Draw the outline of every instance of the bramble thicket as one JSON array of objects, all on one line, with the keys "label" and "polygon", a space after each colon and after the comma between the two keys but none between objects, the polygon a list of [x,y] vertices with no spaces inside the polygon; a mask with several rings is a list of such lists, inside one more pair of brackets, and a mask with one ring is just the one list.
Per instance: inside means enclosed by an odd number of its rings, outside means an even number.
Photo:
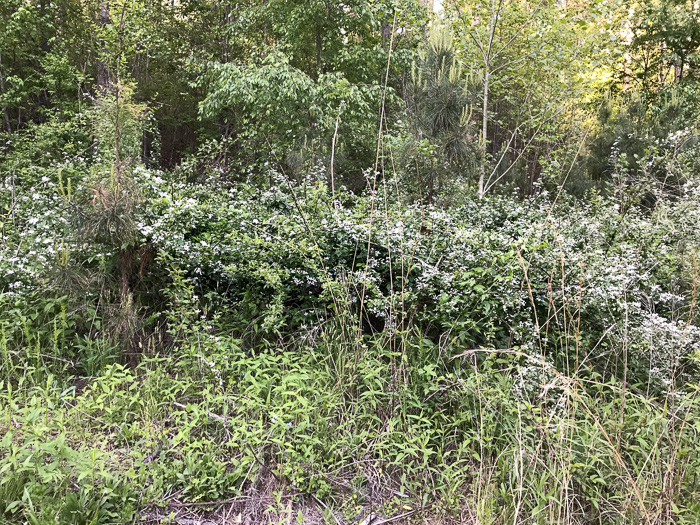
[{"label": "bramble thicket", "polygon": [[0,14],[0,523],[41,525],[298,523],[357,524],[692,524],[700,522],[700,253],[700,6],[688,0],[442,0],[172,0],[3,0]]}]

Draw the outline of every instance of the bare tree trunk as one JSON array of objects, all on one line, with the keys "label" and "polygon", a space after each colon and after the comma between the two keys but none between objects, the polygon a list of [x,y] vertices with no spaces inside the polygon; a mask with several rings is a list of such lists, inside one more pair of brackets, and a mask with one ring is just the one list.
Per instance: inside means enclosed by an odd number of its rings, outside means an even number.
[{"label": "bare tree trunk", "polygon": [[344,99],[340,104],[336,121],[335,125],[335,129],[332,141],[332,145],[330,165],[331,193],[332,191],[333,204],[335,207],[335,180],[334,173],[335,151],[337,140],[340,118],[344,101]]},{"label": "bare tree trunk", "polygon": [[[48,37],[46,32],[42,32],[41,37],[41,44],[40,44],[42,52],[47,53],[49,52],[51,48]],[[47,15],[47,0],[42,0],[39,4],[40,16],[44,19]]]},{"label": "bare tree trunk", "polygon": [[487,63],[484,79],[483,102],[482,129],[482,135],[481,139],[482,145],[482,157],[481,170],[478,187],[478,193],[479,199],[483,197],[485,192],[484,183],[485,185],[487,146],[488,120],[489,88],[490,73],[488,64]]},{"label": "bare tree trunk", "polygon": [[[108,90],[109,84],[109,69],[106,60],[107,49],[103,41],[101,48],[102,57],[99,58],[97,66],[97,87],[101,94],[105,94]],[[100,24],[103,28],[111,22],[109,10],[109,4],[107,0],[102,0],[100,6]]]},{"label": "bare tree trunk", "polygon": [[492,0],[491,5],[491,12],[489,26],[489,35],[486,47],[481,46],[481,49],[484,62],[484,78],[482,128],[482,150],[483,156],[478,188],[478,198],[483,198],[486,190],[485,186],[486,182],[485,180],[487,167],[486,165],[488,138],[488,113],[491,67],[494,57],[492,53],[496,27],[499,21],[501,0],[499,0],[498,9],[496,6],[496,0]]},{"label": "bare tree trunk", "polygon": [[133,253],[133,248],[129,248],[125,249],[120,249],[119,254],[120,276],[121,294],[122,302],[127,299],[131,292],[129,281],[129,276]]},{"label": "bare tree trunk", "polygon": [[684,73],[684,66],[685,64],[683,59],[682,58],[680,64],[676,64],[674,67],[674,72],[675,82],[679,82],[682,81]]},{"label": "bare tree trunk", "polygon": [[224,25],[225,29],[224,38],[222,44],[222,62],[227,63],[229,60],[229,34],[230,28],[232,21],[232,12],[231,5],[227,2],[224,8]]},{"label": "bare tree trunk", "polygon": [[317,17],[315,24],[315,29],[316,63],[316,78],[317,80],[321,77],[323,67],[322,60],[323,46],[321,29],[320,22]]},{"label": "bare tree trunk", "polygon": [[[11,127],[7,110],[7,106],[3,104],[3,123],[6,131],[9,132],[11,131]],[[2,71],[2,54],[0,51],[0,94],[4,94],[5,90],[4,77]]]}]

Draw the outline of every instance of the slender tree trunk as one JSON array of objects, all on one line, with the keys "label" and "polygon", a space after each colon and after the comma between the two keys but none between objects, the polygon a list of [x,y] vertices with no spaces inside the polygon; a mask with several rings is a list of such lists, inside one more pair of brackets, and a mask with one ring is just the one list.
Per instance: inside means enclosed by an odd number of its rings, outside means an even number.
[{"label": "slender tree trunk", "polygon": [[683,80],[685,62],[683,58],[681,58],[680,64],[676,64],[674,67],[675,79],[676,82],[679,82]]},{"label": "slender tree trunk", "polygon": [[[2,112],[3,110],[3,124],[6,131],[9,132],[11,131],[11,127],[6,105],[3,105]],[[2,54],[0,51],[0,94],[4,94],[5,90],[4,78],[2,70]]]},{"label": "slender tree trunk", "polygon": [[[48,31],[43,26],[41,30],[40,43],[41,51],[44,56],[50,53],[51,47]],[[43,86],[39,94],[37,106],[42,106],[46,108],[50,107],[50,96],[48,86]],[[47,0],[42,0],[39,4],[39,10],[42,21],[47,19]],[[46,74],[45,68],[42,65],[41,61],[37,61],[36,67],[39,72],[44,75]],[[60,75],[56,79],[56,89],[60,91],[58,88],[60,87]]]},{"label": "slender tree trunk", "polygon": [[343,99],[339,107],[335,125],[335,129],[332,141],[332,145],[330,165],[331,193],[332,191],[333,204],[335,207],[335,179],[334,172],[335,152],[337,141],[338,131],[341,113],[343,107],[344,101]]},{"label": "slender tree trunk", "polygon": [[[45,31],[42,31],[41,38],[41,44],[40,44],[42,52],[46,53],[50,52],[51,47],[50,45],[48,36]],[[42,0],[39,4],[39,9],[40,15],[42,19],[46,19],[47,9],[47,0]]]},{"label": "slender tree trunk", "polygon": [[316,32],[316,70],[316,79],[320,78],[322,71],[323,67],[322,62],[322,54],[323,50],[321,29],[320,22],[317,17],[315,26]]},{"label": "slender tree trunk", "polygon": [[224,23],[225,31],[224,38],[222,44],[222,62],[227,63],[229,60],[229,32],[232,20],[232,12],[231,5],[227,2],[224,7]]},{"label": "slender tree trunk", "polygon": [[481,143],[482,149],[482,159],[480,177],[479,176],[478,194],[479,198],[483,197],[485,193],[486,161],[487,151],[488,118],[489,90],[490,75],[489,64],[486,64],[484,80],[483,100],[482,131]]},{"label": "slender tree trunk", "polygon": [[121,294],[122,302],[126,300],[131,292],[129,281],[129,272],[133,255],[133,248],[129,248],[125,249],[121,249],[119,253],[120,275]]},{"label": "slender tree trunk", "polygon": [[[267,44],[268,36],[268,26],[267,19],[266,19],[262,27],[262,41],[265,46]],[[267,0],[261,0],[261,4],[263,7],[267,5]]]},{"label": "slender tree trunk", "polygon": [[489,93],[492,61],[493,61],[492,48],[494,40],[495,32],[499,20],[500,8],[500,1],[498,10],[496,6],[496,0],[492,0],[491,5],[491,12],[489,26],[489,38],[485,50],[482,46],[482,51],[484,63],[484,78],[482,128],[482,152],[483,156],[480,176],[479,180],[478,195],[480,199],[484,196],[487,189],[485,185],[489,182],[484,179],[486,179],[487,164],[486,165],[487,154]]},{"label": "slender tree trunk", "polygon": [[386,49],[386,44],[391,32],[391,26],[386,22],[381,22],[382,47],[385,51]]},{"label": "slender tree trunk", "polygon": [[[97,66],[97,88],[103,96],[108,91],[109,85],[109,69],[106,60],[107,49],[103,40],[101,47],[101,55],[99,58]],[[111,22],[109,10],[109,4],[107,0],[102,0],[100,6],[100,24],[103,29],[106,26]]]}]

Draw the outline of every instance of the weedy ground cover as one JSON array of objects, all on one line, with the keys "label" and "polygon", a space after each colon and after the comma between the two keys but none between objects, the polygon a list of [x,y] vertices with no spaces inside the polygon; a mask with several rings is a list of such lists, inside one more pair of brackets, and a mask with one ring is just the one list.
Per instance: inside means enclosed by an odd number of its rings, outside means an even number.
[{"label": "weedy ground cover", "polygon": [[688,525],[700,522],[700,319],[698,304],[700,206],[697,59],[700,43],[696,2],[523,2],[442,2],[441,16],[429,14],[426,0],[263,1],[3,0],[0,4],[0,523],[42,525],[300,523],[351,524]]},{"label": "weedy ground cover", "polygon": [[[123,523],[150,520],[179,523],[199,517],[215,522],[352,522],[376,514],[378,520],[495,523],[692,523],[697,519],[698,415],[696,299],[697,265],[693,250],[678,248],[690,215],[698,211],[690,187],[688,200],[660,205],[655,213],[624,212],[604,198],[585,207],[543,198],[519,203],[505,197],[468,201],[452,209],[395,205],[388,187],[386,197],[330,195],[326,187],[309,182],[303,194],[281,184],[263,192],[244,187],[192,186],[140,168],[132,173],[143,193],[126,302],[121,299],[121,250],[104,241],[86,247],[78,238],[43,227],[76,214],[64,180],[48,181],[35,207],[54,194],[65,203],[35,222],[36,211],[26,207],[26,228],[11,234],[13,264],[3,296],[0,330],[1,372],[0,508],[6,521],[40,523]],[[49,269],[32,266],[37,243],[59,262]],[[150,262],[144,245],[159,254]],[[114,295],[106,289],[115,274]]]}]

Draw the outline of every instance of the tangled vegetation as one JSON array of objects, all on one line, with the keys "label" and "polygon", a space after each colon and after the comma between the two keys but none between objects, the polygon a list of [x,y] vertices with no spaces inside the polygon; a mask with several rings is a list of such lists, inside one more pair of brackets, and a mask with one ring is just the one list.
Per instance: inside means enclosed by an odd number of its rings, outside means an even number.
[{"label": "tangled vegetation", "polygon": [[698,296],[700,230],[698,8],[693,2],[541,1],[444,1],[436,14],[419,0],[268,1],[6,0],[0,11],[0,524],[252,523],[694,524],[700,522],[700,320]]}]

